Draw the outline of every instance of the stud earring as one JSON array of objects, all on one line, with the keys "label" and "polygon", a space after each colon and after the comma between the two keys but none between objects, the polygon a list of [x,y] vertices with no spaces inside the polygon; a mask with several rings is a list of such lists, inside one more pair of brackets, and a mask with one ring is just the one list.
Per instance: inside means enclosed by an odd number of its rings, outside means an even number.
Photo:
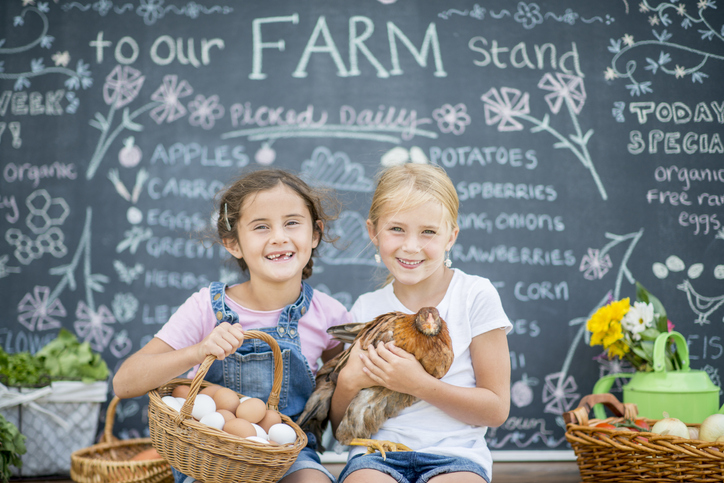
[{"label": "stud earring", "polygon": [[374,256],[374,259],[377,264],[380,264],[381,262],[381,257],[378,251],[377,250]]},{"label": "stud earring", "polygon": [[450,258],[450,251],[446,252],[446,258],[444,262],[444,264],[447,268],[451,268],[452,264],[452,262]]}]

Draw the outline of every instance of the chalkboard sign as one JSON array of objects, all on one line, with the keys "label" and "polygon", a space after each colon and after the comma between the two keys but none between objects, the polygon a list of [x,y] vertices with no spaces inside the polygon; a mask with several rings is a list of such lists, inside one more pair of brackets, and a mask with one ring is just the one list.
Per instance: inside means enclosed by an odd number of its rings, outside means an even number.
[{"label": "chalkboard sign", "polygon": [[[212,219],[214,193],[243,170],[272,165],[299,172],[310,182],[334,189],[345,208],[333,228],[340,241],[323,249],[310,284],[350,306],[357,296],[378,286],[381,278],[364,226],[376,172],[383,166],[405,162],[430,162],[443,166],[455,183],[461,202],[459,239],[452,252],[453,267],[492,279],[515,329],[509,335],[513,401],[509,421],[487,434],[492,450],[568,450],[561,414],[575,407],[601,375],[632,368],[599,357],[602,347],[589,347],[585,321],[608,298],[635,297],[634,280],[662,299],[671,320],[688,341],[693,368],[706,370],[720,386],[724,346],[724,9],[713,0],[577,2],[367,0],[355,2],[328,1],[18,0],[0,6],[0,127],[2,248],[0,252],[0,344],[7,352],[36,351],[66,327],[101,353],[112,370],[147,342],[188,295],[216,280],[232,283],[242,279],[221,248],[198,240]],[[147,435],[146,399],[123,401],[115,426],[123,438]]]}]

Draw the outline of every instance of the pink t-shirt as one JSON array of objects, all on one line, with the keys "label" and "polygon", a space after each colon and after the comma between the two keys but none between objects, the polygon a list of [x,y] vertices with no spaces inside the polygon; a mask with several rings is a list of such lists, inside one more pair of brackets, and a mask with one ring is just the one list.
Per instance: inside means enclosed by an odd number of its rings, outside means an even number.
[{"label": "pink t-shirt", "polygon": [[[315,290],[309,309],[299,320],[298,329],[303,354],[308,360],[311,370],[315,375],[318,368],[318,360],[323,352],[334,347],[339,343],[326,332],[329,327],[352,322],[351,316],[342,304],[327,294]],[[200,342],[215,329],[217,320],[211,306],[209,288],[205,287],[192,295],[186,300],[155,335],[176,350],[190,346]],[[282,309],[271,311],[256,311],[245,308],[227,296],[225,300],[230,309],[237,313],[243,330],[250,330],[276,326]],[[195,372],[194,368],[188,377],[192,377]]]}]

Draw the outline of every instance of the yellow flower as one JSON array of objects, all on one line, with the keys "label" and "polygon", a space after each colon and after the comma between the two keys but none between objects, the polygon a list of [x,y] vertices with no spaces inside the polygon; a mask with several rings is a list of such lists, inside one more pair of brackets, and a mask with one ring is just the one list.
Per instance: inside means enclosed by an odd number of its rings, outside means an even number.
[{"label": "yellow flower", "polygon": [[629,347],[623,340],[619,340],[608,348],[608,354],[609,360],[617,356],[622,359],[625,355],[625,354],[629,352]]},{"label": "yellow flower", "polygon": [[601,345],[606,349],[623,338],[623,334],[621,326],[621,321],[624,316],[630,309],[630,304],[629,297],[625,299],[611,303],[598,309],[587,322],[587,328],[591,333],[590,346]]}]

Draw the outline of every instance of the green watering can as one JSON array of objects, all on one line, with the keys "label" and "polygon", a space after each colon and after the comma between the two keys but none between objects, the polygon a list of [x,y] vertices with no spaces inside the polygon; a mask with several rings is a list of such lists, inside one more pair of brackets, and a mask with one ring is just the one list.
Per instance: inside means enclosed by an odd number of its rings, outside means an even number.
[{"label": "green watering can", "polygon": [[[597,381],[593,389],[593,394],[608,393],[616,378],[631,378],[629,382],[623,386],[623,402],[637,404],[639,416],[650,419],[662,419],[664,411],[671,417],[690,424],[700,424],[706,417],[718,412],[724,413],[724,406],[719,407],[719,388],[711,380],[708,374],[702,370],[690,370],[688,345],[680,333],[673,331],[658,336],[654,345],[654,372],[643,372],[612,374],[605,376]],[[666,371],[664,357],[666,345],[669,338],[674,340],[678,354],[683,366],[680,370]],[[607,417],[601,403],[594,407],[595,418],[602,419]]]}]

